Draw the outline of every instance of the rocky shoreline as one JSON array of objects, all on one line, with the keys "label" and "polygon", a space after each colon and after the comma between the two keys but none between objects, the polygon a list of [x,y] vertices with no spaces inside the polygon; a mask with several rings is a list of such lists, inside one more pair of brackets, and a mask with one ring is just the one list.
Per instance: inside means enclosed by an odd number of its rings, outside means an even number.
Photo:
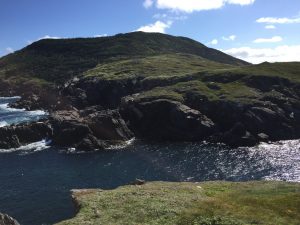
[{"label": "rocky shoreline", "polygon": [[[148,90],[160,84],[152,84],[134,80],[126,80],[104,81],[96,77],[75,79],[69,82],[59,91],[60,95],[55,101],[64,102],[63,107],[58,107],[49,104],[45,96],[29,95],[12,104],[12,107],[31,109],[41,108],[50,111],[49,119],[42,121],[0,128],[0,148],[15,148],[21,145],[47,138],[52,140],[53,145],[61,147],[74,148],[89,151],[97,149],[102,150],[112,145],[121,143],[135,137],[142,139],[158,141],[208,141],[214,143],[224,143],[232,147],[247,146],[253,146],[261,142],[295,139],[300,138],[300,101],[299,84],[293,83],[286,79],[274,77],[254,76],[243,80],[249,85],[261,90],[262,93],[269,91],[280,92],[281,94],[270,96],[264,95],[260,96],[260,101],[241,101],[222,99],[212,101],[200,93],[188,93],[183,102],[160,96],[142,96]],[[218,82],[214,82],[214,89],[218,86]]]}]

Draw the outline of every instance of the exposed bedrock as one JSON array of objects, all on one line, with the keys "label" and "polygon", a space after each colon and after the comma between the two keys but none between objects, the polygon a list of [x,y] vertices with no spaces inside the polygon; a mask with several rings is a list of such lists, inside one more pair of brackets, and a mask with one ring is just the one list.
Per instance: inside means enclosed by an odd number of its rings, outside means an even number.
[{"label": "exposed bedrock", "polygon": [[187,106],[182,104],[179,102],[162,99],[144,102],[135,101],[133,97],[127,97],[123,99],[121,106],[121,113],[124,117],[124,118],[130,122],[130,127],[135,133],[139,137],[148,139],[161,140],[184,141],[194,141],[203,140],[215,132],[215,124],[207,117],[196,110],[192,109]]},{"label": "exposed bedrock", "polygon": [[130,139],[134,136],[133,135],[126,125],[117,110],[104,110],[98,111],[96,106],[80,111],[72,110],[74,111],[58,111],[52,114],[50,119],[53,129],[53,144],[57,146],[77,148],[83,150],[87,150],[104,149],[111,145],[121,143]]},{"label": "exposed bedrock", "polygon": [[17,148],[23,145],[30,143],[39,141],[45,138],[50,138],[52,135],[52,130],[50,126],[50,125],[45,122],[34,122],[32,123],[26,123],[18,125],[9,126],[0,128],[0,148],[5,149],[13,148]]}]

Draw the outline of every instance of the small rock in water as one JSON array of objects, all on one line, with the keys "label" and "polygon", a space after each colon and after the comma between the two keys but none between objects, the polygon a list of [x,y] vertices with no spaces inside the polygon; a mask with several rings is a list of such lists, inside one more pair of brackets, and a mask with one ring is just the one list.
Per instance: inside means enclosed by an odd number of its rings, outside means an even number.
[{"label": "small rock in water", "polygon": [[142,185],[146,183],[146,181],[141,179],[136,179],[135,181],[131,182],[131,185]]}]

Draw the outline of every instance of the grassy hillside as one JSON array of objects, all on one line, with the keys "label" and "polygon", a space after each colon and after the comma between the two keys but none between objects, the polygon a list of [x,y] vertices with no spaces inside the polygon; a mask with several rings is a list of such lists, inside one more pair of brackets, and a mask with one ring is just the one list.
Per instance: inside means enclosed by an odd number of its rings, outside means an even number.
[{"label": "grassy hillside", "polygon": [[1,78],[22,77],[29,79],[36,78],[50,82],[61,83],[90,69],[101,63],[123,59],[158,55],[179,53],[190,54],[204,58],[215,62],[233,65],[247,65],[247,63],[214,49],[211,49],[193,40],[182,37],[176,37],[168,35],[156,33],[152,33],[134,32],[135,33],[120,34],[112,37],[90,38],[64,39],[46,39],[38,41],[21,50],[0,59],[0,74]]},{"label": "grassy hillside", "polygon": [[92,224],[121,225],[132,225],[136,224],[155,225],[163,224],[168,225],[192,225],[245,225],[252,224],[277,225],[285,224],[294,225],[299,224],[300,218],[300,185],[296,183],[272,182],[250,182],[242,183],[220,182],[186,183],[175,183],[154,182],[139,186],[126,186],[120,187],[114,190],[88,190],[74,193],[79,206],[79,212],[75,218],[59,223],[59,225]]},{"label": "grassy hillside", "polygon": [[183,76],[191,74],[198,72],[219,69],[226,69],[235,68],[235,66],[224,64],[219,63],[212,61],[206,59],[195,55],[178,53],[172,54],[166,54],[144,57],[138,57],[120,60],[112,61],[114,62],[103,63],[98,65],[94,68],[85,72],[84,75],[87,76],[96,76],[103,79],[107,80],[114,79],[122,79],[140,77],[156,78],[159,77],[163,78],[177,76]]}]

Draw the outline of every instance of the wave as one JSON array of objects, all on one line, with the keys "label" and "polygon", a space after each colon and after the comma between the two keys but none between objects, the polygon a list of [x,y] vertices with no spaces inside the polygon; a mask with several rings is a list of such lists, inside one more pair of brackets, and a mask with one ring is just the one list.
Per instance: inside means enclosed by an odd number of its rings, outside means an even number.
[{"label": "wave", "polygon": [[22,146],[18,148],[4,149],[0,149],[0,153],[7,153],[18,152],[22,154],[28,154],[37,152],[42,151],[46,149],[50,148],[50,146],[51,140],[42,140],[42,141],[31,143],[27,145]]},{"label": "wave", "polygon": [[9,108],[9,103],[16,101],[20,97],[9,97],[11,98],[4,97],[0,97],[0,127],[7,126],[7,125],[16,124],[24,122],[36,121],[41,119],[44,118],[49,115],[49,113],[41,110],[27,111],[24,109]]},{"label": "wave", "polygon": [[116,145],[112,145],[105,149],[110,150],[121,150],[128,147],[134,143],[136,139],[134,138],[131,139],[122,143]]},{"label": "wave", "polygon": [[16,101],[21,99],[21,97],[19,96],[15,96],[11,97],[0,97],[0,103],[4,103],[2,102],[7,103],[8,101],[8,103]]}]

